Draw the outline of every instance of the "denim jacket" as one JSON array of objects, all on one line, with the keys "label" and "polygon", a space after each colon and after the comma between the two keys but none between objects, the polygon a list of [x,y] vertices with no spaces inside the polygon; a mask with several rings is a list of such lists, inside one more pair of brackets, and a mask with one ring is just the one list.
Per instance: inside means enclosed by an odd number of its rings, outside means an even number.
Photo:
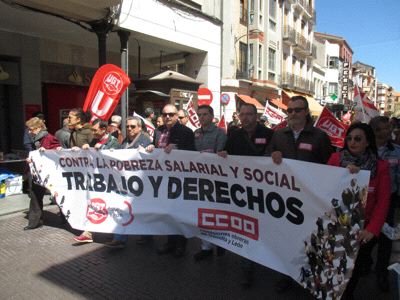
[{"label": "denim jacket", "polygon": [[391,192],[400,195],[400,146],[395,144],[389,141],[383,146],[378,148],[378,153],[380,159],[388,161],[390,166],[391,189]]}]

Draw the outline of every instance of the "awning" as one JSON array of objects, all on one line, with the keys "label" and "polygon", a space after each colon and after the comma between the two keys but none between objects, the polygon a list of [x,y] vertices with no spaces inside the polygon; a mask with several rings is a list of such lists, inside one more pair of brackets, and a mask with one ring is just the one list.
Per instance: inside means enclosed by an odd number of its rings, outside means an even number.
[{"label": "awning", "polygon": [[298,93],[295,93],[284,90],[282,96],[283,100],[285,97],[286,99],[289,98],[289,99],[294,96],[302,96],[306,98],[308,102],[309,106],[309,109],[312,116],[319,116],[322,111],[323,107],[312,97],[307,95],[303,95]]},{"label": "awning", "polygon": [[270,99],[269,101],[276,106],[281,109],[286,110],[287,110],[287,105],[286,105],[277,99]]},{"label": "awning", "polygon": [[263,112],[265,107],[259,101],[254,98],[251,97],[247,95],[237,94],[238,97],[244,102],[255,105],[257,109]]},{"label": "awning", "polygon": [[137,90],[132,93],[134,94],[139,94],[141,95],[151,93],[151,94],[155,94],[159,96],[168,98],[171,96],[160,91],[152,90]]}]

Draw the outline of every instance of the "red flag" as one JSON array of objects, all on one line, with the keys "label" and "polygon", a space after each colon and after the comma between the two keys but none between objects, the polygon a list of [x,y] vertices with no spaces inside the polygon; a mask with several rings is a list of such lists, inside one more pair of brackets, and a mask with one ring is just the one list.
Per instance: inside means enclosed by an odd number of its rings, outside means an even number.
[{"label": "red flag", "polygon": [[335,116],[331,113],[327,107],[324,107],[318,119],[315,124],[315,127],[325,131],[328,135],[331,141],[332,145],[337,147],[344,148],[344,141],[346,132],[349,126],[344,124],[335,118]]},{"label": "red flag", "polygon": [[226,132],[227,132],[227,128],[224,116],[223,114],[221,118],[220,120],[221,121],[219,121],[217,126],[220,128],[221,128]]},{"label": "red flag", "polygon": [[100,67],[95,74],[93,78],[88,92],[85,101],[83,109],[85,113],[89,109],[93,116],[91,122],[98,118],[105,120],[109,119],[118,103],[121,96],[129,85],[130,81],[129,77],[124,72],[121,68],[111,64],[107,64]]},{"label": "red flag", "polygon": [[288,123],[287,124],[287,120],[285,120],[280,123],[272,127],[273,130],[276,131],[283,128],[287,127]]}]

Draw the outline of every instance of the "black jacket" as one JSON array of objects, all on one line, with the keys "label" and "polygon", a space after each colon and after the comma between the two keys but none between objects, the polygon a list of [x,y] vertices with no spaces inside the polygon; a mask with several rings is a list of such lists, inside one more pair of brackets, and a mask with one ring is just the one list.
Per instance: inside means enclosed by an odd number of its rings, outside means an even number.
[{"label": "black jacket", "polygon": [[272,140],[267,149],[267,154],[270,155],[273,151],[278,151],[282,152],[282,157],[292,159],[323,164],[326,164],[333,150],[329,137],[324,131],[314,127],[311,121],[309,121],[301,132],[296,142],[295,140],[292,129],[288,127],[275,131]]},{"label": "black jacket", "polygon": [[[185,150],[194,151],[195,149],[194,138],[194,134],[192,130],[176,121],[174,126],[170,130],[170,134],[169,139],[167,144],[175,144],[179,150]],[[162,125],[155,130],[154,135],[153,144],[157,147],[160,137],[163,131],[166,130],[166,126]]]},{"label": "black jacket", "polygon": [[261,125],[258,123],[254,135],[249,138],[247,132],[242,128],[237,129],[232,132],[228,137],[225,148],[228,154],[233,155],[259,156],[265,155],[266,147],[270,142],[272,138],[273,134],[272,130]]}]

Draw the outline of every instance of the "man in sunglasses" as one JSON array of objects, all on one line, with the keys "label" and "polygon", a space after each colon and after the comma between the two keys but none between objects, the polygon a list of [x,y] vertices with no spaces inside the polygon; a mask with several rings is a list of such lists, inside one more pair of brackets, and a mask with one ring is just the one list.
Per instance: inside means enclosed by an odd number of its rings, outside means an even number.
[{"label": "man in sunglasses", "polygon": [[188,124],[189,118],[189,114],[187,110],[181,109],[178,112],[178,120],[181,124],[186,126],[187,122]]},{"label": "man in sunglasses", "polygon": [[[267,149],[266,154],[271,156],[272,160],[277,164],[281,163],[283,158],[286,158],[323,164],[326,164],[333,150],[329,138],[325,132],[313,126],[313,122],[309,111],[308,102],[306,98],[302,96],[295,96],[290,99],[287,110],[288,118],[288,127],[275,131],[272,140]],[[282,275],[282,277],[276,284],[275,289],[278,293],[282,293],[294,286],[294,281],[286,275]]]},{"label": "man in sunglasses", "polygon": [[288,117],[288,126],[277,131],[275,131],[271,142],[268,147],[267,152],[271,157],[275,163],[279,164],[282,162],[282,158],[286,158],[299,160],[317,163],[326,164],[333,150],[328,135],[323,131],[313,126],[313,122],[310,113],[307,99],[302,96],[293,96],[289,102],[287,111]]},{"label": "man in sunglasses", "polygon": [[[156,148],[162,148],[166,153],[170,153],[174,149],[194,151],[195,150],[194,139],[194,135],[193,131],[179,122],[178,121],[178,110],[173,104],[166,104],[162,111],[162,116],[164,124],[155,130],[154,135],[153,143]],[[174,235],[169,235],[166,243],[156,250],[159,255],[165,254],[173,252],[175,257],[182,257],[185,252],[187,240],[184,236]]]}]

